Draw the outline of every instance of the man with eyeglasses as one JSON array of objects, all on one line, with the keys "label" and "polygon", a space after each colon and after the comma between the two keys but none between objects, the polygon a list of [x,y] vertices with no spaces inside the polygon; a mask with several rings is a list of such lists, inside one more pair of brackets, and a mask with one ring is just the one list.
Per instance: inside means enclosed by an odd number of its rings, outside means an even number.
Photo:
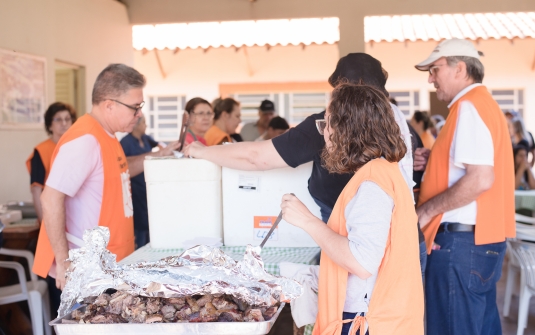
[{"label": "man with eyeglasses", "polygon": [[[114,134],[118,132],[131,132],[141,115],[145,77],[134,69],[122,64],[111,64],[99,74],[93,88],[91,113],[82,116],[59,140],[52,157],[51,170],[41,197],[42,202],[44,228],[40,232],[33,271],[44,278],[48,276],[55,278],[57,288],[61,290],[65,287],[65,272],[69,265],[67,260],[69,249],[82,246],[84,230],[106,225],[110,231],[110,238],[108,248],[120,260],[134,251],[133,212],[129,178],[142,172],[145,155],[126,158],[122,148]],[[173,144],[153,155],[171,155],[178,143]]]},{"label": "man with eyeglasses", "polygon": [[449,39],[439,44],[427,59],[415,66],[419,70],[429,72],[428,82],[434,85],[439,100],[449,103],[450,113],[432,149],[422,182],[417,212],[420,224],[424,233],[429,254],[425,278],[427,328],[428,334],[502,334],[496,303],[496,284],[500,277],[506,248],[505,239],[515,236],[514,201],[514,180],[512,147],[505,118],[498,105],[482,82],[485,70],[480,60],[480,54],[469,40]]}]

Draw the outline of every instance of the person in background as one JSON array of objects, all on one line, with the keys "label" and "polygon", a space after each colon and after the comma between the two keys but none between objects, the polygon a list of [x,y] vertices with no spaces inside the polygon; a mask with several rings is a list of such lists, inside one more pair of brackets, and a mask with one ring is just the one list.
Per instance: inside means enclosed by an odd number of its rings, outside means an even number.
[{"label": "person in background", "polygon": [[414,224],[417,220],[411,193],[397,163],[405,156],[407,149],[386,98],[380,90],[365,85],[341,84],[335,88],[324,119],[318,122],[318,130],[326,142],[322,155],[326,168],[332,173],[355,173],[338,198],[327,225],[313,215],[298,198],[290,194],[283,195],[281,207],[284,220],[308,233],[322,249],[318,290],[318,313],[314,329],[314,334],[339,334],[346,335],[350,333],[367,334],[366,325],[372,334],[424,334],[424,303],[422,282],[420,278],[419,250],[417,228]]},{"label": "person in background", "polygon": [[424,147],[431,150],[435,141],[435,139],[429,130],[434,124],[432,120],[426,112],[419,111],[415,111],[414,115],[410,121],[411,126],[415,129],[423,143]]},{"label": "person in background", "polygon": [[531,146],[529,142],[529,138],[525,129],[523,122],[520,118],[516,117],[512,119],[508,119],[508,127],[512,142],[513,146],[523,146],[530,149]]},{"label": "person in background", "polygon": [[26,165],[30,176],[30,188],[34,205],[39,223],[41,223],[43,217],[40,197],[42,193],[50,171],[52,155],[57,143],[61,137],[71,126],[77,119],[76,110],[71,106],[61,102],[55,102],[49,106],[44,115],[45,130],[50,137],[36,146],[33,152],[26,161]]},{"label": "person in background", "polygon": [[431,118],[433,122],[433,127],[432,127],[429,129],[431,133],[434,137],[435,139],[437,138],[440,131],[445,122],[445,120],[443,116],[439,114],[434,114],[436,115],[431,115]]},{"label": "person in background", "polygon": [[[525,139],[528,143],[529,147],[528,148],[528,160],[532,168],[535,164],[535,140],[533,137],[532,133],[528,131],[524,126],[522,116],[518,112],[514,111],[506,110],[504,113],[508,122],[508,126],[512,128],[510,128],[510,133],[514,135],[514,120],[518,120],[522,121],[521,127],[526,130],[524,134]],[[521,144],[525,145],[525,142]],[[531,159],[529,156],[531,153]],[[514,138],[513,141],[514,144]]]},{"label": "person in background", "polygon": [[275,116],[275,106],[273,102],[269,100],[263,100],[260,105],[258,110],[259,118],[256,122],[248,123],[244,125],[240,132],[240,134],[244,141],[254,141],[267,132],[271,119]]},{"label": "person in background", "polygon": [[241,121],[241,111],[239,102],[238,102],[232,98],[225,98],[218,102],[214,107],[214,121],[212,125],[205,134],[205,138],[207,146],[212,146],[221,144],[225,142],[233,142],[231,135],[235,133],[237,128]]},{"label": "person in background", "polygon": [[185,112],[189,114],[189,127],[186,136],[185,143],[188,144],[197,141],[207,145],[206,141],[204,137],[207,130],[211,127],[214,116],[214,113],[212,109],[212,105],[204,99],[197,97],[188,101],[185,108]]},{"label": "person in background", "polygon": [[[150,242],[149,233],[146,182],[145,184],[144,172],[130,178],[132,196],[134,231],[136,250]],[[138,120],[132,131],[123,138],[120,142],[126,157],[136,156],[149,153],[156,147],[163,148],[153,138],[145,134],[146,128],[146,118],[142,115]]]},{"label": "person in background", "polygon": [[156,153],[149,153],[126,158],[119,142],[114,134],[118,132],[131,132],[140,118],[143,105],[143,88],[145,84],[145,77],[134,69],[123,64],[110,64],[98,75],[93,87],[91,112],[81,117],[59,140],[52,156],[50,173],[41,197],[44,229],[40,230],[35,257],[33,272],[47,280],[52,304],[59,307],[61,291],[66,283],[65,273],[70,264],[68,257],[69,250],[83,246],[83,235],[85,230],[100,226],[109,227],[110,239],[107,247],[110,252],[114,253],[119,261],[134,251],[134,235],[132,199],[130,193],[130,178],[143,172],[143,163],[147,155],[158,156],[172,155],[172,151],[179,147],[179,142],[171,143],[164,149]]},{"label": "person in background", "polygon": [[288,122],[283,118],[278,116],[273,118],[272,118],[269,124],[266,132],[254,141],[258,141],[269,140],[284,133],[290,128]]},{"label": "person in background", "polygon": [[524,145],[519,145],[513,148],[514,155],[515,175],[515,190],[530,190],[535,189],[535,178],[532,170],[530,165],[528,161],[528,150]]},{"label": "person in background", "polygon": [[442,42],[433,50],[428,58],[415,66],[417,70],[429,72],[428,82],[434,84],[438,100],[449,103],[449,115],[433,147],[422,182],[417,210],[418,218],[426,239],[428,258],[425,281],[427,333],[435,335],[479,334],[503,334],[496,302],[496,284],[500,278],[506,247],[505,239],[515,237],[514,170],[512,147],[505,117],[487,88],[483,86],[484,68],[480,60],[480,54],[469,40],[451,39]]}]

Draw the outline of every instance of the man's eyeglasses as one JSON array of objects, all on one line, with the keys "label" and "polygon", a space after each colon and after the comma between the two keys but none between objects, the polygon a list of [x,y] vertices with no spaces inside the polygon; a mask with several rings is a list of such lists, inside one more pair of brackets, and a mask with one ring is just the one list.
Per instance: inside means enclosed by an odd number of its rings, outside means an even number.
[{"label": "man's eyeglasses", "polygon": [[436,75],[437,72],[439,67],[444,65],[446,64],[442,64],[440,65],[436,65],[429,68],[429,70],[428,70],[430,75]]},{"label": "man's eyeglasses", "polygon": [[124,106],[130,109],[134,110],[134,117],[138,115],[140,112],[145,103],[143,100],[139,105],[135,106],[128,105],[124,103],[114,99],[109,99]]},{"label": "man's eyeglasses", "polygon": [[318,132],[322,135],[324,135],[324,131],[327,125],[327,123],[325,119],[319,119],[315,121]]},{"label": "man's eyeglasses", "polygon": [[214,117],[214,113],[212,112],[207,112],[209,113],[203,112],[199,112],[201,113],[191,113],[191,115],[196,117],[200,117],[204,118],[205,117],[212,118]]}]

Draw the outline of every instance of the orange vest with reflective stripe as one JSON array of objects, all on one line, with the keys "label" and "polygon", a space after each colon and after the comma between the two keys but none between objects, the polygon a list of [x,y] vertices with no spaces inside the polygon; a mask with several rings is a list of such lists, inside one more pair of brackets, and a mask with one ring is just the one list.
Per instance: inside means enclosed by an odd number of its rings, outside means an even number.
[{"label": "orange vest with reflective stripe", "polygon": [[[56,144],[49,138],[36,146],[35,148],[38,152],[42,161],[43,165],[45,169],[45,182],[48,177],[50,170],[52,156],[56,146]],[[33,151],[26,161],[26,167],[31,175],[31,161],[35,155]],[[44,187],[46,185],[40,185]]]},{"label": "orange vest with reflective stripe", "polygon": [[[502,242],[509,237],[515,237],[516,233],[515,220],[514,185],[514,167],[512,145],[505,117],[502,111],[485,86],[478,86],[469,91],[451,106],[445,125],[441,130],[432,149],[422,181],[419,199],[419,205],[448,189],[449,179],[449,172],[450,150],[457,123],[460,106],[463,101],[469,101],[473,104],[481,118],[490,131],[494,148],[494,183],[490,189],[477,198],[477,211],[475,233],[475,241],[477,245]],[[439,214],[428,224],[422,229],[426,239],[427,248],[429,254],[443,215]]]},{"label": "orange vest with reflective stripe", "polygon": [[229,135],[225,132],[220,129],[215,125],[212,125],[205,134],[204,137],[208,146],[218,145],[222,143],[223,142],[232,142],[232,141]]},{"label": "orange vest with reflective stripe", "polygon": [[353,335],[360,328],[364,329],[367,320],[370,334],[424,335],[424,306],[423,289],[419,256],[418,232],[415,223],[417,219],[411,195],[397,163],[391,163],[383,159],[374,159],[359,169],[343,190],[336,203],[328,223],[330,229],[343,236],[347,236],[345,213],[345,209],[364,181],[371,181],[375,183],[394,200],[394,207],[384,256],[380,265],[368,312],[364,317],[357,316],[356,320],[341,320],[346,296],[348,272],[338,265],[323,253],[321,257],[318,296],[318,313],[313,334],[318,335],[340,334],[343,323],[355,321],[352,331]]},{"label": "orange vest with reflective stripe", "polygon": [[[54,165],[54,160],[62,145],[84,135],[91,134],[96,138],[100,146],[104,176],[104,181],[101,208],[98,225],[108,227],[110,231],[110,239],[107,249],[117,255],[117,262],[134,251],[133,215],[128,164],[122,148],[118,140],[109,136],[102,126],[90,115],[86,114],[80,118],[60,139],[52,157],[52,169]],[[46,277],[54,260],[54,255],[44,224],[39,235],[33,271],[41,277]]]}]

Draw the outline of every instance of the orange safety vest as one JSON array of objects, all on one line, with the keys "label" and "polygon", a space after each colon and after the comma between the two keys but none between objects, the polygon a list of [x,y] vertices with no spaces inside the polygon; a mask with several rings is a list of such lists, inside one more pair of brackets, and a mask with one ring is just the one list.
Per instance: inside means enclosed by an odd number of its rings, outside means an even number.
[{"label": "orange safety vest", "polygon": [[417,219],[411,195],[397,163],[391,163],[383,159],[376,159],[369,162],[359,169],[343,190],[336,203],[328,223],[329,228],[343,236],[347,236],[345,213],[345,209],[364,181],[373,181],[394,200],[394,207],[384,256],[380,265],[367,316],[357,316],[355,320],[342,320],[343,309],[345,301],[348,275],[348,271],[339,266],[323,252],[321,256],[318,297],[318,314],[313,335],[323,335],[340,334],[343,323],[355,321],[352,331],[353,335],[359,327],[363,335],[366,320],[371,334],[424,335],[424,306],[423,289],[419,256],[418,232],[415,223]]},{"label": "orange safety vest", "polygon": [[[458,115],[460,106],[463,101],[470,101],[489,130],[492,138],[494,149],[494,183],[490,189],[477,198],[477,210],[475,234],[475,245],[503,242],[507,237],[515,237],[514,168],[512,145],[505,117],[497,103],[492,97],[485,86],[477,86],[468,92],[452,105],[445,124],[438,136],[431,152],[421,185],[419,200],[419,206],[433,197],[447,190],[449,182],[449,172],[450,150],[457,123]],[[432,252],[431,248],[442,218],[443,213],[434,217],[422,230],[425,236],[428,253]]]},{"label": "orange safety vest", "polygon": [[[98,225],[108,227],[110,231],[110,239],[107,249],[116,254],[119,261],[134,251],[134,239],[132,209],[128,208],[132,203],[127,161],[119,141],[115,138],[111,138],[101,125],[90,115],[86,114],[77,120],[75,124],[61,137],[53,154],[51,163],[53,168],[54,160],[62,145],[84,135],[91,134],[96,138],[100,146],[104,176],[104,181],[101,208]],[[54,254],[45,228],[41,229],[39,236],[33,269],[33,272],[42,277],[46,278],[54,261]]]},{"label": "orange safety vest", "polygon": [[205,134],[205,136],[204,137],[208,146],[218,145],[222,143],[223,142],[232,142],[231,138],[230,138],[229,134],[228,134],[220,129],[215,125],[212,125]]},{"label": "orange safety vest", "polygon": [[[45,182],[48,177],[50,170],[52,156],[56,146],[56,144],[49,138],[36,146],[35,148],[38,152],[42,161],[43,165],[45,169]],[[31,161],[35,155],[33,151],[26,161],[26,167],[31,175]],[[43,187],[45,185],[40,185]]]}]

